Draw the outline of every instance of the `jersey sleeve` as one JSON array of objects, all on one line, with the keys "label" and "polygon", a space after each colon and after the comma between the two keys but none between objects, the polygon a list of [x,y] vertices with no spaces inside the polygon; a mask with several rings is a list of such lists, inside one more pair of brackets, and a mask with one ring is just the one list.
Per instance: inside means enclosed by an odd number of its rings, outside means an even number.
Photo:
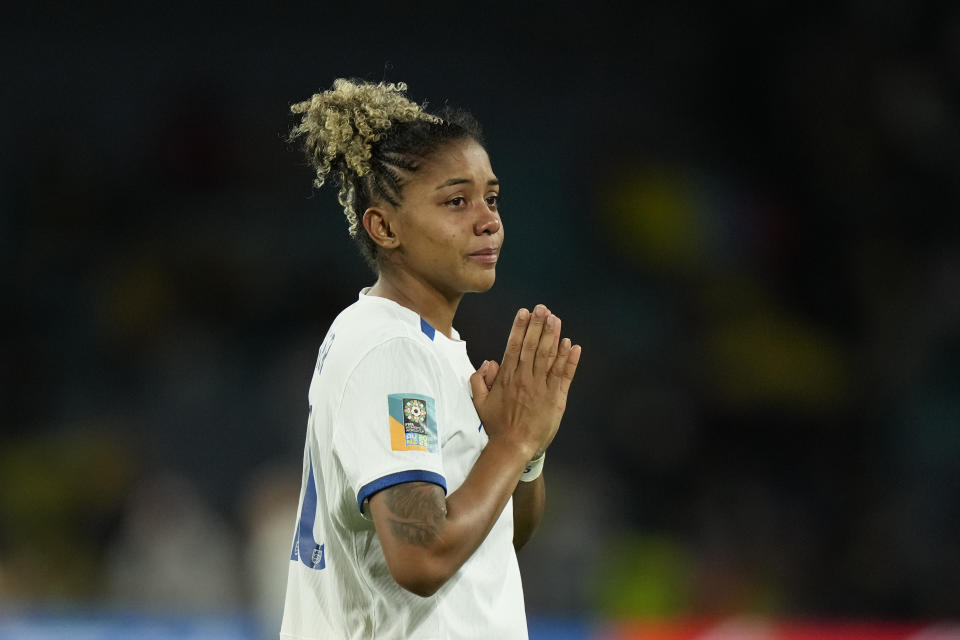
[{"label": "jersey sleeve", "polygon": [[442,405],[439,365],[427,346],[408,338],[394,338],[375,348],[365,355],[347,379],[337,417],[333,440],[333,448],[341,463],[362,515],[365,501],[377,492],[400,483],[418,481],[434,483],[446,490],[440,445],[440,432],[445,426],[440,418]]}]

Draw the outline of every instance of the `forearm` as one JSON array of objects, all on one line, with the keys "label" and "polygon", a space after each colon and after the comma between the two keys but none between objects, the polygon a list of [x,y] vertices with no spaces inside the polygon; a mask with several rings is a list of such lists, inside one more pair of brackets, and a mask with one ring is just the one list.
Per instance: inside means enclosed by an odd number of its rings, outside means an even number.
[{"label": "forearm", "polygon": [[545,506],[545,481],[542,472],[541,475],[531,482],[519,482],[513,494],[514,544],[515,550],[519,550],[529,541],[542,519]]},{"label": "forearm", "polygon": [[448,510],[446,524],[456,542],[450,545],[450,561],[456,564],[454,571],[480,546],[502,513],[519,482],[528,454],[508,444],[491,441],[485,448],[462,486],[447,498]]},{"label": "forearm", "polygon": [[[442,490],[434,485],[420,486],[400,485],[377,494],[370,501],[371,510],[391,573],[400,585],[419,595],[430,595],[446,582],[479,547],[501,514],[517,485],[530,452],[492,439],[481,453],[463,484],[443,501]],[[431,503],[431,498],[440,501],[439,509]]]}]

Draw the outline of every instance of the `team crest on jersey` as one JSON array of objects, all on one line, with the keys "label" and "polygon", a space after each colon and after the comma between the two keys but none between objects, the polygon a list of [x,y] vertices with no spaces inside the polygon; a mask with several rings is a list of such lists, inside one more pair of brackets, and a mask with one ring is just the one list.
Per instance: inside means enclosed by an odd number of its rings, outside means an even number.
[{"label": "team crest on jersey", "polygon": [[436,412],[434,398],[417,394],[389,394],[388,398],[389,422],[391,449],[397,451],[423,451],[434,452],[438,451]]}]

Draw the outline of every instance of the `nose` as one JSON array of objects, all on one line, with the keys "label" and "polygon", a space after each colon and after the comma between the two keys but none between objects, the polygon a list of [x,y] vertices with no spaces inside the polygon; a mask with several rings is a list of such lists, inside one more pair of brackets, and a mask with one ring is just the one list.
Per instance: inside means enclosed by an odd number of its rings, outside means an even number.
[{"label": "nose", "polygon": [[474,226],[475,235],[481,235],[485,234],[492,235],[501,229],[501,222],[499,214],[487,206],[482,206],[479,214]]}]

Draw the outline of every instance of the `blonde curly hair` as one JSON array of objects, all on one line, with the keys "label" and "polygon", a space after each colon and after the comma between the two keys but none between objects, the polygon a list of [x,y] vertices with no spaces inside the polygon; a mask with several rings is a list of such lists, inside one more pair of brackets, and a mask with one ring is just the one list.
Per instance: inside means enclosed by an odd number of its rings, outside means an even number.
[{"label": "blonde curly hair", "polygon": [[315,171],[314,185],[319,188],[333,175],[339,184],[338,199],[344,210],[350,236],[356,240],[367,263],[376,271],[376,246],[363,229],[360,216],[373,202],[384,201],[397,205],[401,200],[401,191],[409,173],[414,172],[423,160],[445,142],[472,137],[482,144],[479,124],[463,110],[446,109],[443,117],[430,113],[404,95],[407,89],[406,83],[375,83],[339,78],[334,81],[332,89],[314,94],[310,99],[291,105],[292,114],[302,115],[300,123],[290,130],[290,142],[302,138],[307,157]]}]

